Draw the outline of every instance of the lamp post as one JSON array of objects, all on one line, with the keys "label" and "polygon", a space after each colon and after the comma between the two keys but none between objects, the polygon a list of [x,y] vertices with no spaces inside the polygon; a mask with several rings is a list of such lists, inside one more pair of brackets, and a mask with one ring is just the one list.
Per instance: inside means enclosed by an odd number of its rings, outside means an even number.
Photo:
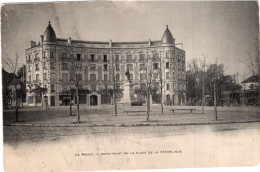
[{"label": "lamp post", "polygon": [[197,58],[200,62],[201,64],[202,62],[202,66],[201,69],[198,70],[202,72],[202,114],[204,114],[205,99],[205,75],[206,61],[205,63],[206,59],[205,55],[202,56],[204,56],[204,60],[202,61],[201,59]]},{"label": "lamp post", "polygon": [[214,115],[216,122],[218,120],[217,111],[217,104],[216,89],[216,80],[218,77],[217,75],[216,77],[217,64],[216,62],[214,72],[214,83],[213,81],[214,87]]},{"label": "lamp post", "polygon": [[111,51],[110,53],[112,60],[112,72],[113,86],[113,94],[114,106],[115,116],[117,116],[117,109],[116,94],[116,87],[115,89],[116,85],[116,81],[115,72],[115,66],[114,61],[113,50],[111,54]]}]

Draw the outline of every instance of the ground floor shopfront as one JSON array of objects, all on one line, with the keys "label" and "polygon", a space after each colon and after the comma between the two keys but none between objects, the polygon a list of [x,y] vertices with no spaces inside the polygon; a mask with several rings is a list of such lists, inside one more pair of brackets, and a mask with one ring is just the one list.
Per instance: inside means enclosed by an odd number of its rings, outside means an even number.
[{"label": "ground floor shopfront", "polygon": [[[27,105],[30,106],[42,106],[42,104],[44,104],[48,103],[49,106],[69,106],[71,102],[73,104],[77,104],[77,100],[75,95],[65,94],[48,93],[43,95],[43,97],[39,96],[35,96],[34,94],[28,94],[27,97]],[[85,94],[79,95],[79,104],[84,104],[90,106],[94,106],[108,104],[113,104],[113,95],[107,94],[99,94],[95,93],[97,94]],[[167,106],[180,105],[185,105],[186,101],[186,97],[185,94],[180,95],[176,94],[169,94],[165,93],[167,94],[163,94],[163,104]],[[150,102],[153,104],[160,104],[161,102],[161,96],[160,94],[150,95]],[[138,95],[134,95],[136,101],[142,102],[144,105],[146,102],[146,97],[143,95]],[[120,102],[122,95],[118,95],[117,98],[117,102]]]}]

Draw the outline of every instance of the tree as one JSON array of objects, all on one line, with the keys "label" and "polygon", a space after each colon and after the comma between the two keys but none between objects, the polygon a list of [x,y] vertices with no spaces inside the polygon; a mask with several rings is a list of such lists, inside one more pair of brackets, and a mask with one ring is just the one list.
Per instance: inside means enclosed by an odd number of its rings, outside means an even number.
[{"label": "tree", "polygon": [[19,108],[17,92],[18,88],[18,82],[17,77],[18,67],[19,69],[18,64],[19,56],[16,52],[16,55],[14,59],[14,60],[10,58],[9,57],[7,54],[6,58],[3,58],[3,64],[7,66],[8,67],[10,71],[14,76],[13,80],[12,85],[14,85],[14,92],[15,108],[15,114],[16,122],[20,121],[19,120],[19,112],[18,108]]},{"label": "tree", "polygon": [[113,93],[114,107],[114,111],[116,117],[117,115],[117,105],[116,94],[117,96],[116,91],[116,82],[115,67],[115,62],[113,61],[115,61],[113,53],[111,56],[112,60],[111,58],[112,62],[112,75],[113,87],[113,91],[114,95]]},{"label": "tree", "polygon": [[107,88],[107,87],[103,89],[97,91],[98,94],[103,95],[107,95],[105,96],[110,95],[114,95],[114,90],[117,96],[118,95],[119,95],[123,93],[123,90],[120,88],[115,88],[115,90],[112,88]]},{"label": "tree", "polygon": [[69,73],[69,87],[70,103],[70,116],[73,116],[72,111],[72,102],[71,100],[72,94],[75,95],[76,90],[73,90],[72,85],[74,84],[75,78],[75,68],[74,64],[75,62],[74,57],[70,57]]},{"label": "tree", "polygon": [[165,82],[163,80],[163,67],[164,61],[162,61],[161,52],[160,54],[160,60],[159,75],[159,80],[160,84],[158,86],[160,90],[160,97],[161,111],[162,115],[164,115],[163,108],[163,89],[165,85]]},{"label": "tree", "polygon": [[[44,95],[47,91],[47,88],[44,88],[38,85],[37,84],[35,88],[30,91],[33,92],[35,96],[35,98],[38,96],[40,96],[42,101],[43,99],[43,93]],[[36,102],[35,100],[35,104],[36,106]],[[43,101],[42,104],[43,106]]]},{"label": "tree", "polygon": [[[195,94],[193,96],[199,99],[196,101],[201,100],[202,109],[202,113],[204,113],[205,99],[205,76],[206,74],[205,69],[207,65],[206,62],[206,58],[204,55],[204,59],[203,61],[197,58],[192,59],[189,65],[189,71],[187,71],[187,78],[188,86],[191,86],[187,88],[187,95],[188,97],[191,96],[189,91],[191,90],[189,89],[195,89],[193,90]],[[193,81],[192,78],[195,78]],[[198,105],[198,102],[197,103]]]},{"label": "tree", "polygon": [[23,102],[26,102],[26,83],[25,85],[26,81],[26,65],[21,65],[23,66],[19,68],[17,72],[17,78],[21,87],[19,91],[19,96],[22,102],[22,106],[23,106]]},{"label": "tree", "polygon": [[75,61],[74,64],[74,70],[76,75],[75,80],[76,95],[77,105],[77,123],[80,123],[80,119],[79,106],[79,91],[80,83],[82,80],[83,79],[82,76],[83,71],[82,62],[78,61]]},{"label": "tree", "polygon": [[146,93],[147,115],[147,122],[151,121],[150,120],[150,96],[155,94],[157,92],[158,88],[155,86],[157,86],[156,81],[153,76],[153,58],[152,60],[150,53],[149,55],[147,51],[146,66]]},{"label": "tree", "polygon": [[[255,75],[260,75],[260,62],[259,51],[259,47],[256,47],[255,50],[254,50],[251,52],[247,51],[247,57],[244,58],[244,62],[248,67],[254,76]],[[258,83],[260,84],[260,79],[258,79]]]}]

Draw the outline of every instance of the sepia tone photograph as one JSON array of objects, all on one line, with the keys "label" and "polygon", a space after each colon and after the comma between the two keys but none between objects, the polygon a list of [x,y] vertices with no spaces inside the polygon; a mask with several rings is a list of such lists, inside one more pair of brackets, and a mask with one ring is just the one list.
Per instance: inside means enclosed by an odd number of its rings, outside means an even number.
[{"label": "sepia tone photograph", "polygon": [[259,1],[126,1],[93,1],[49,2],[31,2],[1,3],[1,33],[2,93],[3,163],[5,171],[10,172],[22,171],[31,172],[131,170],[230,167],[260,166],[260,84],[259,31]]}]

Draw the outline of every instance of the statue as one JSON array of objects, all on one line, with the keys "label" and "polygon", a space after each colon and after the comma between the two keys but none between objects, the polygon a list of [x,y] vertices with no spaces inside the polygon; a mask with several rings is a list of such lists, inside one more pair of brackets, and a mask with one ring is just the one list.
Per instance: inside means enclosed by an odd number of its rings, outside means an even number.
[{"label": "statue", "polygon": [[130,74],[128,68],[125,74],[126,75],[129,82],[131,82],[130,79]]}]

